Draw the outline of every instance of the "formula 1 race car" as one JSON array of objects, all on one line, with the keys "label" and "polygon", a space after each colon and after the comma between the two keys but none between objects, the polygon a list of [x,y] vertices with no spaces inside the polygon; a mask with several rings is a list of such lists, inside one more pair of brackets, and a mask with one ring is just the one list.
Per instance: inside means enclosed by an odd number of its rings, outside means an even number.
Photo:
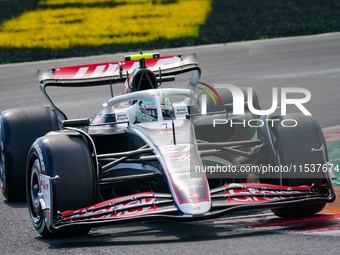
[{"label": "formula 1 race car", "polygon": [[[27,199],[30,216],[34,227],[43,236],[57,236],[86,234],[91,228],[113,224],[150,221],[197,221],[219,217],[233,212],[258,209],[271,209],[274,214],[281,217],[296,217],[314,214],[322,210],[326,203],[335,201],[335,195],[330,179],[330,166],[325,142],[321,128],[315,119],[302,113],[282,115],[254,115],[250,109],[261,110],[255,92],[245,93],[244,114],[235,114],[235,101],[231,90],[222,86],[218,88],[199,82],[201,73],[195,54],[160,57],[158,53],[126,56],[124,61],[119,62],[57,68],[38,71],[41,89],[52,107],[15,109],[2,112],[0,120],[1,148],[1,185],[4,196],[8,201]],[[66,115],[53,103],[46,91],[48,86],[67,87],[82,87],[106,85],[110,87],[124,83],[124,94],[112,97],[103,104],[103,110],[91,119],[67,119]],[[178,75],[188,72],[192,74],[187,88],[158,88],[165,82],[173,82]]]}]

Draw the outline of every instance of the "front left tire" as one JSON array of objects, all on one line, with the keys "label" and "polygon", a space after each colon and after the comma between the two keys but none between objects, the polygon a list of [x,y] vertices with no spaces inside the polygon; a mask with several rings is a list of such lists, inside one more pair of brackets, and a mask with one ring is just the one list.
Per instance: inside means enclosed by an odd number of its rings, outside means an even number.
[{"label": "front left tire", "polygon": [[[281,120],[275,123],[272,129],[273,139],[275,142],[276,155],[278,165],[290,167],[313,166],[322,166],[326,163],[323,162],[322,153],[325,153],[326,157],[326,161],[328,161],[327,154],[327,149],[324,137],[321,128],[316,120],[312,117],[301,114],[290,114],[283,116],[275,116],[274,119]],[[306,185],[315,187],[317,189],[322,185],[328,183],[326,175],[323,171],[314,171],[302,172],[298,169],[297,171],[283,172],[282,175],[282,185],[289,186],[293,186]],[[304,205],[291,206],[272,209],[272,212],[277,216],[287,218],[309,216],[319,212],[325,207],[326,203],[322,202],[317,202]],[[294,119],[298,125],[294,127],[284,127],[281,123],[284,121],[289,121]],[[319,150],[323,145],[324,151],[313,152],[313,148]]]}]

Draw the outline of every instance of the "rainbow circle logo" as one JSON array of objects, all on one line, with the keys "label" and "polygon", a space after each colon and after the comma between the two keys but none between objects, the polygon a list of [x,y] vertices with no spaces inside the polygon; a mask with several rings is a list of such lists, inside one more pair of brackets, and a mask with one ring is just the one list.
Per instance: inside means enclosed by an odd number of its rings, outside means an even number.
[{"label": "rainbow circle logo", "polygon": [[201,85],[202,85],[208,88],[207,90],[206,88],[197,87],[197,88],[202,90],[206,93],[211,97],[215,104],[216,107],[217,105],[217,103],[212,93],[208,90],[209,88],[216,96],[218,99],[221,106],[223,106],[221,99],[219,95],[215,89],[211,86],[205,83],[199,82],[197,83]]}]

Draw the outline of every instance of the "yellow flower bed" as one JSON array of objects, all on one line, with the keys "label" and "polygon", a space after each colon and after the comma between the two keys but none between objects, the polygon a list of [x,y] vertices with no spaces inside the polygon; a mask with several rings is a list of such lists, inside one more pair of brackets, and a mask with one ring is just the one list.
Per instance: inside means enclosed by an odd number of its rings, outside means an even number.
[{"label": "yellow flower bed", "polygon": [[[191,0],[179,0],[173,3],[167,4],[153,4],[152,1],[142,0],[116,0],[116,2],[123,2],[128,4],[121,5],[114,7],[103,6],[75,8],[77,7],[39,9],[32,11],[25,12],[19,17],[7,21],[0,25],[0,47],[17,48],[36,48],[34,47],[57,49],[64,49],[79,46],[97,46],[105,44],[125,44],[145,42],[161,39],[175,39],[187,37],[194,37],[199,35],[199,26],[204,23],[211,9],[211,0],[189,1]],[[79,2],[79,0],[44,0],[41,4],[53,5],[54,4],[71,4]],[[107,0],[84,0],[85,3],[94,3],[113,2]],[[135,2],[139,4],[129,4]]]}]

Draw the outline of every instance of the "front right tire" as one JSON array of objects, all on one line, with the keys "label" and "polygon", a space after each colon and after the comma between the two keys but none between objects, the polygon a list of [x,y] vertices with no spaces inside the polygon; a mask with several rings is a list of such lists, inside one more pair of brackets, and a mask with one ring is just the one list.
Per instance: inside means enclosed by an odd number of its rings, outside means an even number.
[{"label": "front right tire", "polygon": [[28,206],[33,226],[39,234],[45,237],[56,237],[74,235],[83,235],[89,232],[90,228],[86,227],[81,229],[69,229],[52,232],[47,228],[38,194],[41,192],[40,173],[52,177],[58,176],[61,178],[52,181],[53,195],[53,206],[52,204],[53,215],[56,216],[58,211],[74,210],[83,208],[95,204],[95,189],[94,168],[89,150],[84,140],[79,136],[74,136],[63,134],[53,134],[38,139],[33,145],[30,150],[28,158],[26,178],[26,190]]}]

